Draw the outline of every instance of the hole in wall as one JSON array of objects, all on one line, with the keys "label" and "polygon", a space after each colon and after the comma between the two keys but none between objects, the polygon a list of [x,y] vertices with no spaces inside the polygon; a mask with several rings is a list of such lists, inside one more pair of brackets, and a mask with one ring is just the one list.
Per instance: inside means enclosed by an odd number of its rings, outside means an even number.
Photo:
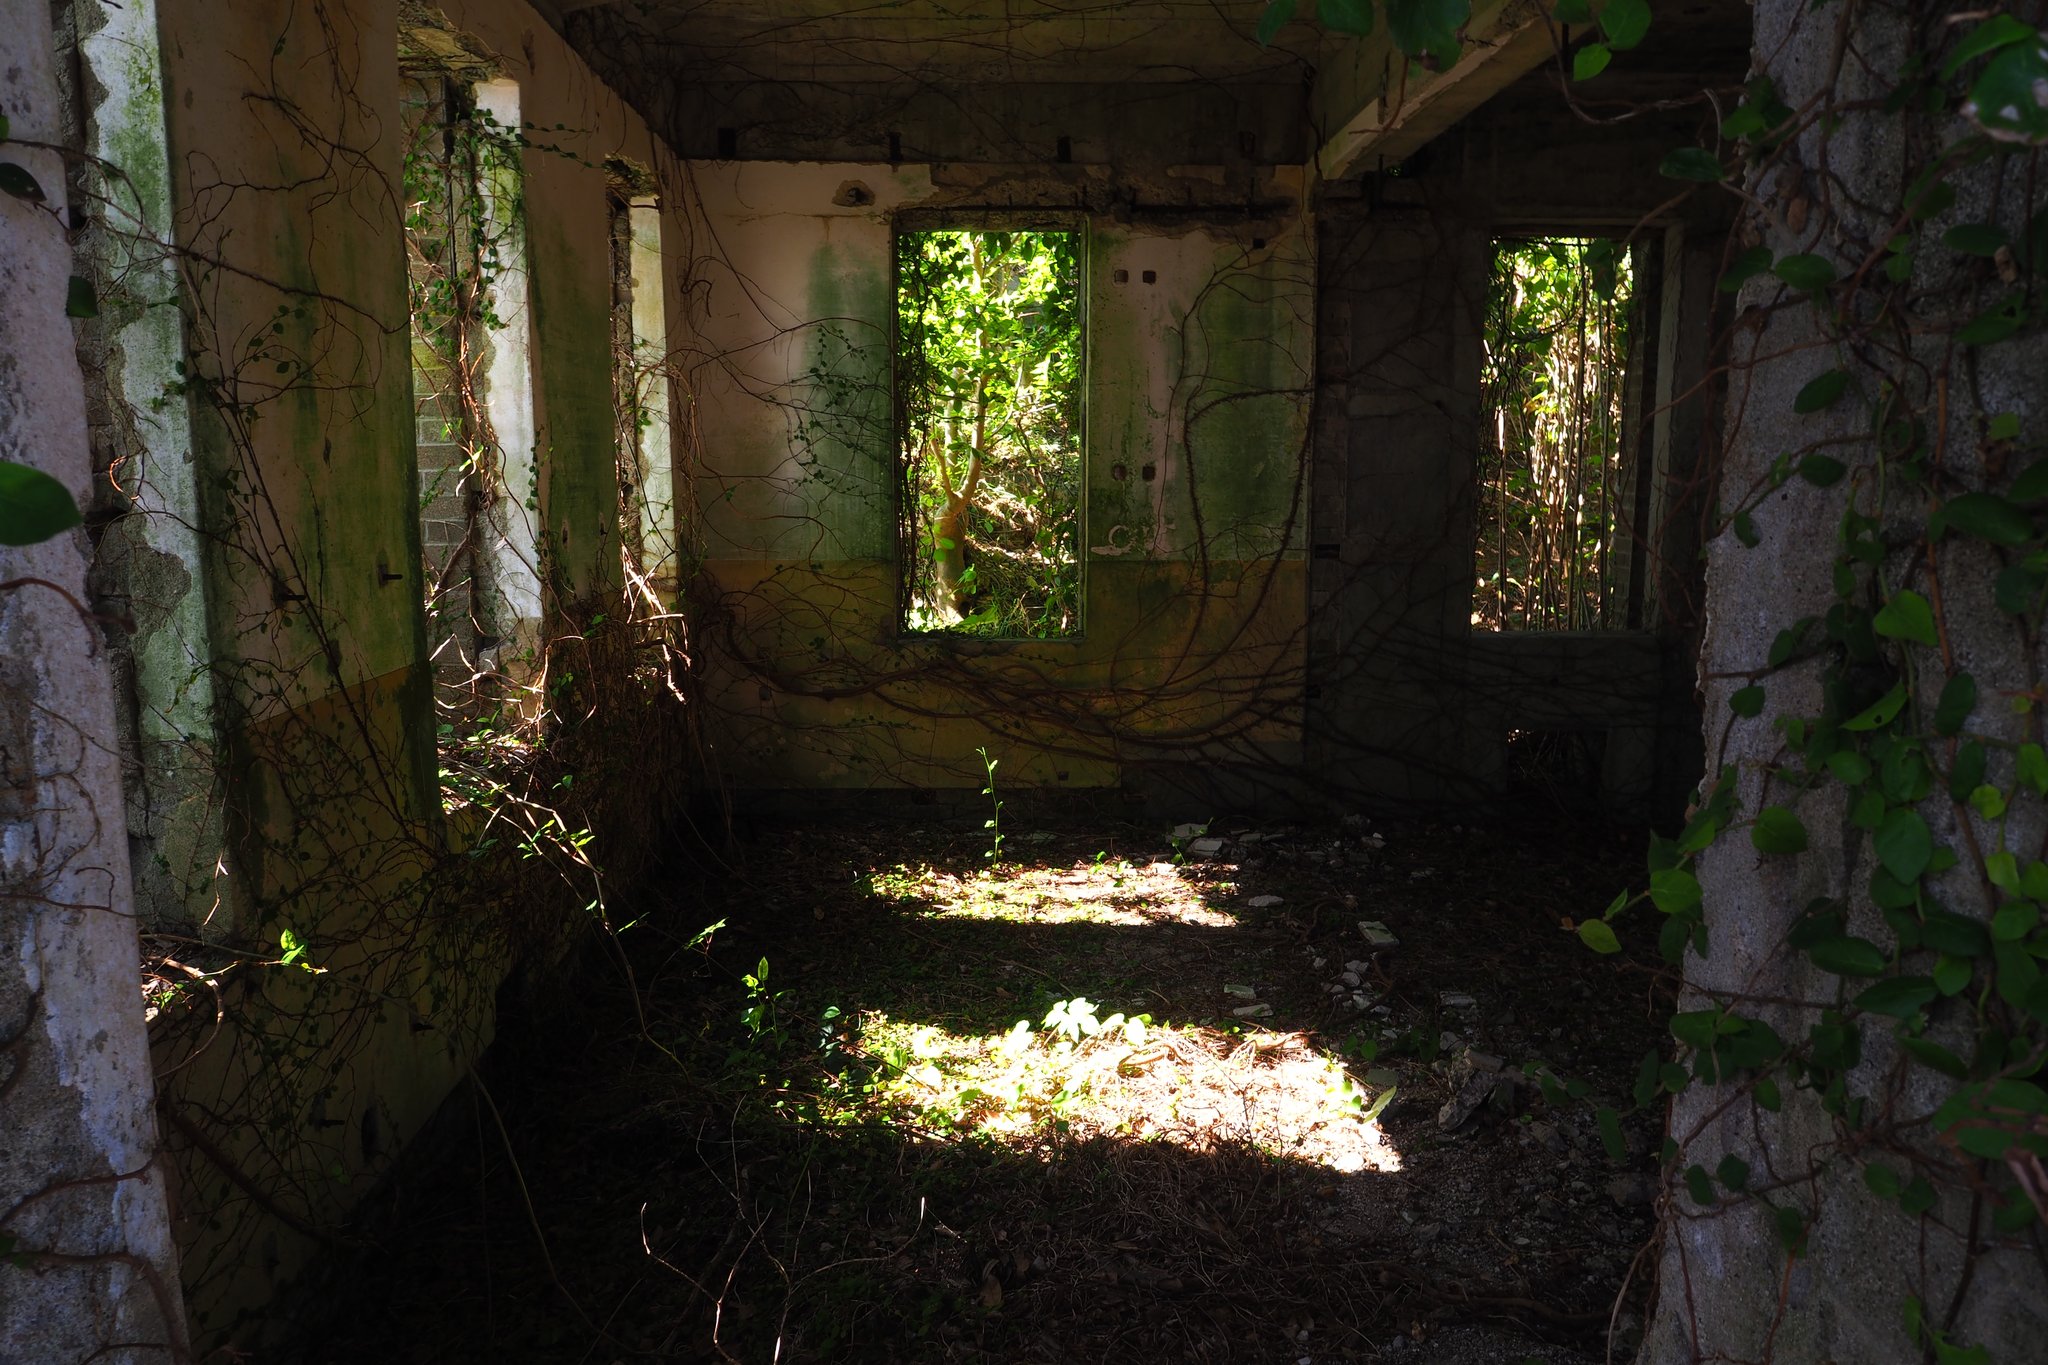
[{"label": "hole in wall", "polygon": [[858,207],[869,206],[875,203],[875,193],[861,181],[850,180],[842,183],[832,200],[835,205],[843,207]]},{"label": "hole in wall", "polygon": [[1145,284],[1154,284],[1157,280],[1157,271],[1148,269],[1142,272],[1141,278]]},{"label": "hole in wall", "polygon": [[1120,285],[1128,283],[1129,273],[1126,269],[1117,269],[1112,272],[1113,282]]},{"label": "hole in wall", "polygon": [[1506,736],[1506,781],[1512,796],[1548,801],[1568,810],[1589,811],[1599,807],[1606,736],[1605,731],[1536,731],[1511,729]]},{"label": "hole in wall", "polygon": [[1111,471],[1112,479],[1119,482],[1126,481],[1128,477],[1128,469],[1123,463],[1112,464]]},{"label": "hole in wall", "polygon": [[737,155],[737,129],[727,127],[721,127],[716,130],[717,158],[723,160],[734,160]]},{"label": "hole in wall", "polygon": [[902,159],[902,142],[901,133],[891,130],[887,135],[888,145],[888,160],[892,165],[900,163]]},{"label": "hole in wall", "polygon": [[1156,465],[1152,463],[1146,463],[1141,470],[1141,477],[1143,481],[1150,482],[1155,480],[1157,471]]},{"label": "hole in wall", "polygon": [[1071,163],[1072,158],[1072,149],[1070,137],[1062,136],[1056,142],[1056,161],[1061,164]]}]

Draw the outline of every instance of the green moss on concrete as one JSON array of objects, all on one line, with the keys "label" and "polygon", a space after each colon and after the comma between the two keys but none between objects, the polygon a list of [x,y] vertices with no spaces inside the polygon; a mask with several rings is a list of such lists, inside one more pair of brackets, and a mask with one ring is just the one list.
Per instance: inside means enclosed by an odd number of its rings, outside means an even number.
[{"label": "green moss on concrete", "polygon": [[554,268],[532,270],[533,335],[545,414],[539,462],[549,559],[559,587],[572,600],[585,600],[619,585],[617,435],[613,398],[613,354],[608,273],[591,265],[609,261],[606,240],[579,241],[558,217],[528,208],[528,259]]},{"label": "green moss on concrete", "polygon": [[794,414],[793,453],[803,471],[805,503],[827,538],[819,545],[813,528],[802,537],[809,553],[833,559],[881,559],[893,554],[895,496],[892,451],[891,283],[887,270],[828,241],[813,252],[809,265],[808,312],[813,321],[808,330],[803,395]]}]

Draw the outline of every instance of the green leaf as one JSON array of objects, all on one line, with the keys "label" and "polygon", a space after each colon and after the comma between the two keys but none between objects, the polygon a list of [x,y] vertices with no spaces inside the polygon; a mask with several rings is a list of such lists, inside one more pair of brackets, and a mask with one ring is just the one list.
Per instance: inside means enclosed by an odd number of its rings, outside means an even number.
[{"label": "green leaf", "polygon": [[10,131],[10,123],[8,117],[4,114],[0,114],[0,143],[9,139]]},{"label": "green leaf", "polygon": [[1702,1166],[1694,1164],[1684,1172],[1684,1179],[1688,1193],[1695,1204],[1702,1207],[1712,1207],[1718,1200],[1710,1177]]},{"label": "green leaf", "polygon": [[1888,964],[1885,954],[1875,945],[1863,939],[1851,936],[1834,936],[1813,944],[1807,951],[1812,960],[1823,969],[1838,975],[1854,977],[1873,977],[1882,975]]},{"label": "green leaf", "polygon": [[2017,894],[2020,882],[2017,856],[2009,851],[1997,851],[1986,856],[1984,865],[1987,878],[1995,887]]},{"label": "green leaf", "polygon": [[41,185],[26,168],[12,162],[0,161],[0,192],[31,203],[42,203],[46,197]]},{"label": "green leaf", "polygon": [[2015,481],[2009,495],[2013,500],[2024,503],[2048,500],[2048,458],[2031,464]]},{"label": "green leaf", "polygon": [[2003,905],[1994,913],[1990,926],[1992,936],[1996,943],[2016,943],[2026,938],[2041,921],[2041,908],[2032,900],[2014,900]]},{"label": "green leaf", "polygon": [[0,546],[27,546],[45,541],[80,524],[83,519],[71,494],[59,481],[41,470],[0,458]]},{"label": "green leaf", "polygon": [[1271,47],[1279,33],[1294,21],[1294,0],[1272,0],[1260,18],[1260,25],[1251,36],[1260,41],[1260,47]]},{"label": "green leaf", "polygon": [[2021,944],[2014,942],[1994,943],[1993,952],[1996,969],[1996,983],[1999,997],[2016,1009],[2023,1006],[2033,988],[2042,978],[2041,968]]},{"label": "green leaf", "polygon": [[1780,1112],[1782,1105],[1782,1096],[1779,1088],[1775,1081],[1768,1077],[1763,1077],[1756,1080],[1753,1093],[1759,1105],[1768,1112],[1775,1113]]},{"label": "green leaf", "polygon": [[80,319],[96,317],[100,311],[94,286],[90,280],[78,275],[71,275],[68,279],[65,312],[67,317]]},{"label": "green leaf", "polygon": [[1597,953],[1611,954],[1621,951],[1617,936],[1608,924],[1600,920],[1589,920],[1579,923],[1577,931],[1579,936],[1586,945]]},{"label": "green leaf", "polygon": [[2034,537],[2034,528],[2031,518],[2013,502],[1990,493],[1972,491],[1945,502],[1930,521],[1930,534],[1937,539],[1949,529],[1998,545],[2013,546],[2023,544]]},{"label": "green leaf", "polygon": [[1967,740],[1957,750],[1950,776],[1950,792],[1952,797],[1959,800],[1967,798],[1983,781],[1987,758],[1984,746],[1977,740]]},{"label": "green leaf", "polygon": [[1372,34],[1374,23],[1374,9],[1372,0],[1317,0],[1317,16],[1328,29],[1355,36],[1366,36]]},{"label": "green leaf", "polygon": [[1843,724],[1843,729],[1854,732],[1863,732],[1877,729],[1888,724],[1896,717],[1903,706],[1907,696],[1904,683],[1895,685],[1883,698]]},{"label": "green leaf", "polygon": [[2037,145],[2048,143],[2048,105],[2044,105],[2036,91],[2048,86],[2048,45],[2023,40],[1999,51],[1972,85],[1962,111],[1994,139],[2003,142]]},{"label": "green leaf", "polygon": [[1627,1157],[1627,1147],[1621,1131],[1618,1112],[1610,1107],[1600,1107],[1596,1113],[1596,1123],[1606,1152],[1613,1161],[1622,1162]]},{"label": "green leaf", "polygon": [[[1770,269],[1773,259],[1768,248],[1760,246],[1744,250],[1732,262],[1729,270],[1718,283],[1718,288],[1721,292],[1736,293],[1747,280]],[[1718,173],[1719,165],[1717,161],[1714,167]]]},{"label": "green leaf", "polygon": [[1882,1165],[1873,1164],[1866,1166],[1864,1172],[1864,1180],[1867,1187],[1881,1198],[1896,1199],[1901,1191],[1902,1184],[1896,1172]]},{"label": "green leaf", "polygon": [[1840,781],[1849,786],[1860,786],[1870,778],[1872,771],[1869,761],[1861,754],[1853,750],[1840,750],[1828,756],[1826,761],[1829,771]]},{"label": "green leaf", "polygon": [[[1798,467],[1799,476],[1817,487],[1828,487],[1838,482],[1846,475],[1847,467],[1840,461],[1828,456],[1815,454],[1803,457]],[[1823,376],[1803,388],[1799,399],[1804,399],[1806,392],[1828,377]]]},{"label": "green leaf", "polygon": [[1750,1167],[1733,1153],[1725,1154],[1717,1167],[1716,1176],[1722,1185],[1734,1192],[1740,1193],[1747,1189],[1750,1172]]},{"label": "green leaf", "polygon": [[1973,27],[1956,45],[1942,64],[1940,75],[1944,81],[1950,78],[1965,64],[1974,58],[2038,36],[2037,31],[2007,13],[1999,12],[1986,21]]},{"label": "green leaf", "polygon": [[2017,333],[2024,319],[2011,305],[2000,305],[1986,311],[1956,330],[1954,334],[1957,343],[1968,346],[1987,346],[2002,342]]},{"label": "green leaf", "polygon": [[[1930,910],[1925,914],[1921,932],[1924,945],[1956,958],[1968,959],[1986,955],[1991,949],[1991,941],[1986,926],[1979,922],[1946,911]],[[1939,983],[1941,973],[1937,970],[1936,976]]]},{"label": "green leaf", "polygon": [[1995,256],[1999,249],[2009,244],[2006,233],[1996,226],[1985,224],[1967,224],[1951,228],[1943,237],[1944,246],[1964,254],[1987,258]]},{"label": "green leaf", "polygon": [[1931,1184],[1923,1177],[1915,1175],[1898,1197],[1902,1212],[1915,1216],[1925,1212],[1932,1207],[1935,1201],[1935,1193]]},{"label": "green leaf", "polygon": [[1703,183],[1717,183],[1725,179],[1725,172],[1720,160],[1707,150],[1697,147],[1683,147],[1671,151],[1659,163],[1658,174],[1664,178]]},{"label": "green leaf", "polygon": [[1834,265],[1824,257],[1808,253],[1803,253],[1786,257],[1776,262],[1772,270],[1781,280],[1795,288],[1810,292],[1823,289],[1835,282],[1837,277]]},{"label": "green leaf", "polygon": [[1938,989],[1931,978],[1919,976],[1903,976],[1879,982],[1858,995],[1855,1002],[1857,1007],[1867,1012],[1903,1018],[1911,1015],[1938,997]]},{"label": "green leaf", "polygon": [[1412,57],[1430,55],[1445,63],[1456,59],[1459,49],[1457,34],[1470,17],[1469,0],[1386,0],[1389,34],[1398,50]]},{"label": "green leaf", "polygon": [[1650,894],[1652,901],[1660,911],[1666,914],[1683,915],[1698,909],[1702,903],[1702,891],[1693,872],[1683,868],[1671,868],[1652,873],[1650,880]]},{"label": "green leaf", "polygon": [[1977,700],[1977,687],[1972,674],[1958,673],[1945,683],[1936,706],[1933,721],[1937,733],[1943,736],[1953,736],[1959,733],[1975,707]]},{"label": "green leaf", "polygon": [[1759,685],[1752,684],[1738,690],[1730,696],[1729,705],[1735,715],[1743,717],[1753,717],[1760,714],[1766,699],[1764,688]]},{"label": "green leaf", "polygon": [[1576,82],[1589,80],[1606,70],[1612,59],[1612,49],[1603,43],[1591,43],[1577,49],[1573,57],[1573,78]]},{"label": "green leaf", "polygon": [[1760,810],[1751,829],[1751,842],[1758,851],[1768,854],[1795,854],[1805,850],[1808,845],[1807,833],[1797,816],[1785,807],[1773,805]]},{"label": "green leaf", "polygon": [[2048,753],[2044,753],[2042,746],[2030,742],[2020,746],[2016,753],[2016,772],[2019,779],[2033,789],[2037,795],[2048,795]]},{"label": "green leaf", "polygon": [[1802,1251],[1806,1237],[1805,1219],[1798,1209],[1790,1206],[1775,1207],[1773,1218],[1776,1234],[1781,1246],[1787,1253],[1797,1255]]},{"label": "green leaf", "polygon": [[1646,35],[1651,23],[1651,10],[1645,0],[1609,0],[1598,16],[1598,22],[1611,47],[1617,50],[1628,50],[1638,45]]},{"label": "green leaf", "polygon": [[1994,593],[1996,604],[2001,611],[2014,616],[2025,615],[2032,609],[2044,586],[2048,586],[2048,576],[2021,564],[2010,566],[2000,571],[1995,582]]},{"label": "green leaf", "polygon": [[1827,409],[1839,400],[1846,388],[1850,376],[1840,368],[1823,373],[1807,383],[1796,396],[1793,405],[1795,413],[1805,414]]},{"label": "green leaf", "polygon": [[1872,625],[1877,634],[1891,638],[1907,640],[1929,646],[1938,644],[1931,606],[1924,597],[1910,589],[1900,589],[1873,618]]},{"label": "green leaf", "polygon": [[1932,836],[1924,819],[1910,807],[1892,810],[1885,818],[1874,839],[1874,848],[1885,870],[1901,882],[1909,885],[1917,880],[1926,869],[1932,852]]},{"label": "green leaf", "polygon": [[1554,18],[1559,24],[1577,26],[1591,23],[1593,16],[1589,0],[1558,0],[1553,11]]}]

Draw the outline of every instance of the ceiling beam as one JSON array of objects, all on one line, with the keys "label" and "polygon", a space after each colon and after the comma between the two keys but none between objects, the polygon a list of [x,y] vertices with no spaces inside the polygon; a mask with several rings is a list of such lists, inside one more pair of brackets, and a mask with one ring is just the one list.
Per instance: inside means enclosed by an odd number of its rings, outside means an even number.
[{"label": "ceiling beam", "polygon": [[1337,79],[1357,93],[1350,100],[1338,95],[1335,118],[1325,104],[1326,125],[1337,124],[1317,151],[1316,166],[1321,179],[1333,182],[1364,168],[1367,157],[1388,163],[1406,158],[1509,85],[1550,58],[1553,48],[1550,25],[1536,5],[1510,2],[1483,6],[1467,29],[1463,53],[1451,68],[1428,75],[1422,83],[1399,81],[1402,60],[1384,42]]}]

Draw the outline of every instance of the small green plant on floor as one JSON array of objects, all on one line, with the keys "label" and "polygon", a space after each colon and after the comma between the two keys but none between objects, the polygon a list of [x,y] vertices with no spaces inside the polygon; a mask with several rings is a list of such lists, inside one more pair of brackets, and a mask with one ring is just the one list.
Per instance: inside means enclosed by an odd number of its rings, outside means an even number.
[{"label": "small green plant on floor", "polygon": [[984,822],[984,828],[992,834],[992,844],[985,856],[992,865],[1000,861],[1003,841],[1000,825],[1000,817],[1004,802],[997,796],[995,777],[998,760],[990,755],[985,747],[978,747],[977,752],[984,761],[986,783],[981,793],[990,798],[993,806],[991,817]]}]

